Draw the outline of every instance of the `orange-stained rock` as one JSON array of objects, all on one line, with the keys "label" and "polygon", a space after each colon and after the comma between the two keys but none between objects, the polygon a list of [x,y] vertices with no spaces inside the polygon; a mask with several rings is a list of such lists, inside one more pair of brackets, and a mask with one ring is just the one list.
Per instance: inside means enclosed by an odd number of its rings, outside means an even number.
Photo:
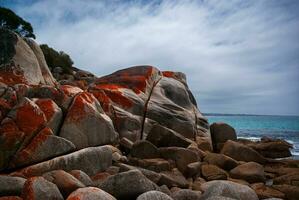
[{"label": "orange-stained rock", "polygon": [[109,75],[100,78],[95,81],[95,84],[97,88],[102,89],[106,89],[111,90],[116,89],[125,88],[133,90],[137,94],[141,92],[146,93],[148,89],[149,90],[150,90],[150,86],[154,84],[157,79],[158,78],[155,77],[160,76],[160,72],[158,69],[151,66],[135,66],[137,67],[132,67],[125,69],[117,71]]},{"label": "orange-stained rock", "polygon": [[65,198],[72,192],[79,188],[81,188],[85,187],[85,185],[73,176],[70,174],[62,170],[56,170],[48,172],[42,175],[47,180],[53,183],[57,186],[61,193],[64,197]]},{"label": "orange-stained rock", "polygon": [[75,97],[69,109],[66,117],[63,124],[60,132],[60,136],[65,138],[70,141],[74,143],[77,149],[81,149],[90,146],[95,146],[114,143],[118,140],[118,135],[115,131],[111,119],[105,114],[96,98],[90,93],[86,92],[82,92]]},{"label": "orange-stained rock", "polygon": [[63,115],[62,111],[53,100],[49,99],[39,99],[35,100],[35,102],[44,113],[47,119],[47,126],[52,129],[53,132],[56,136],[58,133],[58,129],[61,123],[62,123],[62,119]]},{"label": "orange-stained rock", "polygon": [[89,175],[94,175],[99,172],[103,171],[109,167],[112,163],[112,153],[110,148],[106,146],[99,146],[97,147],[90,147],[68,154],[64,155],[36,164],[26,167],[17,171],[11,174],[16,174],[19,176],[26,177],[39,176],[47,172],[54,170],[61,169],[67,171],[78,169],[83,171]]},{"label": "orange-stained rock", "polygon": [[20,130],[19,129],[17,125],[13,120],[9,118],[5,118],[1,123],[0,130],[0,149],[1,153],[0,160],[0,170],[7,168],[8,166],[9,161],[19,148],[22,144],[24,136],[25,138],[25,133]]},{"label": "orange-stained rock", "polygon": [[7,115],[10,117],[15,121],[19,129],[25,133],[24,143],[27,144],[29,141],[36,133],[38,131],[45,126],[47,121],[45,116],[42,110],[31,100],[27,98],[24,98],[21,103],[20,103],[10,111],[11,112]]},{"label": "orange-stained rock", "polygon": [[65,154],[75,150],[75,146],[69,141],[63,138],[53,135],[53,133],[50,128],[46,127],[35,136],[27,146],[20,151],[16,153],[16,154],[10,162],[10,168],[12,168],[33,164],[47,160],[51,158]]},{"label": "orange-stained rock", "polygon": [[94,187],[85,187],[87,188],[82,188],[78,189],[72,193],[68,196],[67,200],[97,200],[95,199],[102,200],[116,200],[113,196],[106,192],[98,188]]},{"label": "orange-stained rock", "polygon": [[63,200],[63,198],[59,190],[56,185],[48,181],[42,177],[33,177],[26,180],[28,181],[25,182],[21,197],[25,200],[35,200],[48,199]]}]

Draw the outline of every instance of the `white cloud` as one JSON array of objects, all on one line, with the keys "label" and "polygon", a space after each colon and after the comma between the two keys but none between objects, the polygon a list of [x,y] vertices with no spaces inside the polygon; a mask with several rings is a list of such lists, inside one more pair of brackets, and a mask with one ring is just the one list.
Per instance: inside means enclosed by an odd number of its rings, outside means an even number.
[{"label": "white cloud", "polygon": [[299,114],[299,44],[298,40],[299,30],[299,16],[296,12],[299,7],[298,1],[221,1],[217,0],[207,1],[174,1],[168,0],[145,4],[139,1],[88,1],[55,0],[51,1],[40,1],[30,5],[14,6],[17,13],[32,22],[39,42],[44,43],[69,53],[78,67],[91,71],[99,75],[108,74],[120,68],[144,64],[154,65],[163,70],[181,71],[187,74],[189,84],[199,103],[201,110],[205,112],[274,114]]}]

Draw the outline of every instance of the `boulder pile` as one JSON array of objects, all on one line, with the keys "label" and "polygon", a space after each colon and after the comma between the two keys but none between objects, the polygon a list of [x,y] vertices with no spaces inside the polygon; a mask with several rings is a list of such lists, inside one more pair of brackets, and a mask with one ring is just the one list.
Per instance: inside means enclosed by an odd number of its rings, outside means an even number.
[{"label": "boulder pile", "polygon": [[[88,200],[103,199],[107,200],[124,199],[151,200],[218,199],[252,200],[272,198],[298,200],[299,192],[299,162],[288,159],[276,159],[290,156],[290,144],[284,141],[264,138],[258,143],[245,140],[238,140],[233,128],[223,123],[215,123],[210,126],[207,120],[199,111],[195,99],[188,87],[185,75],[179,72],[161,71],[151,66],[137,66],[121,70],[103,77],[96,77],[90,73],[77,70],[69,80],[56,80],[48,68],[39,46],[32,40],[25,39],[5,29],[0,29],[0,190],[0,200],[9,199],[47,199]],[[64,77],[59,68],[55,68],[55,77]]]}]

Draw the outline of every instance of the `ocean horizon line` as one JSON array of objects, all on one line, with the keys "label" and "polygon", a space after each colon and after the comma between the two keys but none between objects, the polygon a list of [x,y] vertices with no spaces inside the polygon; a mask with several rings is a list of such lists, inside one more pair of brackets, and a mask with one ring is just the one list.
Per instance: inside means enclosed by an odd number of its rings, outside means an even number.
[{"label": "ocean horizon line", "polygon": [[202,115],[207,116],[267,116],[272,117],[270,116],[275,117],[299,117],[299,115],[293,115],[287,114],[289,115],[279,114],[248,114],[232,113],[211,113],[207,112],[209,113],[202,113]]}]

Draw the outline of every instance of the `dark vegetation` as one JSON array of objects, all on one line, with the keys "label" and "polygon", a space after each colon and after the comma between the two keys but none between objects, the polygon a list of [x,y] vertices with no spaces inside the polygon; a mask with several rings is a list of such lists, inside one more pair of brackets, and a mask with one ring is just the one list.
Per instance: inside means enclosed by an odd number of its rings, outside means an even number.
[{"label": "dark vegetation", "polygon": [[60,67],[63,69],[64,73],[68,73],[71,69],[73,64],[73,62],[69,55],[62,51],[59,51],[59,52],[54,49],[50,47],[46,44],[44,44],[40,45],[41,48],[45,57],[47,64],[50,69],[52,69],[56,67]]},{"label": "dark vegetation", "polygon": [[[31,38],[35,39],[36,37],[33,32],[33,29],[31,24],[23,19],[8,8],[0,7],[0,28],[5,28],[15,32],[21,36],[27,38]],[[72,68],[73,62],[69,55],[62,51],[57,51],[46,44],[44,44],[40,46],[44,54],[47,64],[48,65],[50,69],[52,69],[56,67],[60,67],[62,68],[64,73],[68,73],[70,72]],[[13,55],[13,51],[5,48],[7,45],[3,43],[5,42],[0,42],[0,46],[4,51],[2,52],[12,52],[11,54]],[[2,63],[6,62],[7,59],[12,56],[6,55],[1,56],[1,58],[8,58],[0,61]],[[5,39],[5,35],[1,35],[1,41],[2,41],[2,37]],[[3,40],[4,41],[13,41],[11,40]]]},{"label": "dark vegetation", "polygon": [[32,38],[36,38],[33,32],[33,29],[30,23],[26,21],[17,15],[11,10],[3,7],[0,7],[0,27],[9,29],[19,34],[23,37]]}]

